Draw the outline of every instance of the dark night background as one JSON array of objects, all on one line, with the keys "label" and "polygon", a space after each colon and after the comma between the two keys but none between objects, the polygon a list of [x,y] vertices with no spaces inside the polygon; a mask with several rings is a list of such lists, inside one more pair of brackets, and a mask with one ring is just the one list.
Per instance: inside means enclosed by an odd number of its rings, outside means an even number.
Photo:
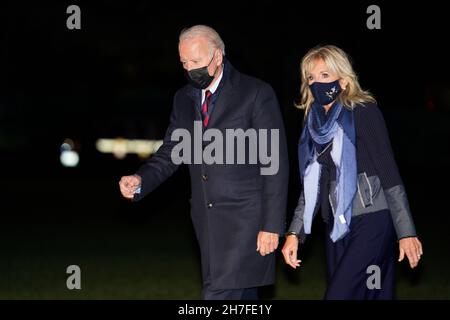
[{"label": "dark night background", "polygon": [[[269,82],[277,93],[285,121],[290,151],[291,171],[288,220],[296,203],[299,187],[296,150],[303,113],[292,106],[299,97],[299,61],[308,49],[318,44],[335,44],[350,54],[362,86],[374,93],[385,116],[394,150],[406,188],[420,238],[424,246],[424,255],[418,269],[410,270],[406,262],[398,264],[397,299],[450,299],[450,221],[448,205],[448,168],[450,157],[450,63],[448,51],[448,12],[442,3],[391,2],[315,1],[196,2],[108,1],[75,1],[1,2],[0,12],[0,299],[199,299],[201,286],[198,250],[189,216],[189,176],[185,166],[141,203],[133,204],[121,198],[118,187],[120,177],[134,172],[143,161],[134,154],[120,160],[96,150],[95,143],[98,138],[161,139],[167,126],[174,92],[185,83],[177,50],[179,32],[185,27],[202,23],[217,29],[225,42],[227,57],[237,69]],[[263,297],[269,299],[321,299],[325,288],[325,262],[322,223],[317,218],[312,235],[300,250],[303,266],[297,271],[289,270],[278,253],[278,284],[263,290]],[[64,168],[59,161],[60,147],[66,138],[72,138],[81,157],[76,168]],[[66,268],[74,263],[82,269],[82,291],[66,289]],[[68,30],[66,7],[75,3],[81,7],[81,30]],[[366,9],[372,3],[381,7],[381,30],[368,30]]]}]

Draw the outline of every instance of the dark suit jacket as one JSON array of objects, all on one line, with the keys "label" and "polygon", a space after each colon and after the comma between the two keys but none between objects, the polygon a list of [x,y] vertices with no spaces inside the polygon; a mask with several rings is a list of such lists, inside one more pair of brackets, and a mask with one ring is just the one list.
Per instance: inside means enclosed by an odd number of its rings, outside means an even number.
[{"label": "dark suit jacket", "polygon": [[[220,90],[207,127],[220,130],[225,138],[225,129],[279,129],[279,169],[276,175],[260,175],[260,164],[230,164],[189,164],[192,188],[191,215],[201,254],[203,280],[210,282],[212,289],[233,289],[259,286],[271,284],[275,281],[275,254],[262,257],[256,250],[257,233],[262,230],[281,234],[285,233],[285,216],[288,182],[288,158],[284,127],[277,98],[271,86],[261,80],[242,74],[234,69],[230,63],[226,62]],[[178,128],[187,129],[193,138],[194,120],[199,120],[200,91],[187,84],[175,94],[170,124],[161,147],[136,173],[142,177],[141,193],[135,195],[135,202],[153,190],[171,175],[179,167],[171,161],[171,151],[178,141],[171,141],[171,133]],[[224,163],[227,155],[224,149]]]}]

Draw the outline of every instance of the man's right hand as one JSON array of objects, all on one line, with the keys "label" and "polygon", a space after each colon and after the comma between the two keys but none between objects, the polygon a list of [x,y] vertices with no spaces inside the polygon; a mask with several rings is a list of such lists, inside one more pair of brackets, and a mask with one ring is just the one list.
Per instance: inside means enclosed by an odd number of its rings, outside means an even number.
[{"label": "man's right hand", "polygon": [[124,197],[128,199],[133,199],[135,193],[138,188],[140,187],[141,183],[141,177],[137,175],[132,175],[128,176],[123,176],[119,182],[120,190],[123,196]]}]

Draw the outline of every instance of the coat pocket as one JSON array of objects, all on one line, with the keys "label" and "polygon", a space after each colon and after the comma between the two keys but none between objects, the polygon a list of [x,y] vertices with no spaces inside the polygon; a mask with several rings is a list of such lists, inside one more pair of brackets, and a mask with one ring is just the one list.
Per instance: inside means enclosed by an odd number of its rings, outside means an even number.
[{"label": "coat pocket", "polygon": [[374,195],[373,188],[367,176],[366,172],[364,172],[358,175],[358,192],[359,198],[363,207],[366,208],[372,205],[373,205],[373,199]]}]

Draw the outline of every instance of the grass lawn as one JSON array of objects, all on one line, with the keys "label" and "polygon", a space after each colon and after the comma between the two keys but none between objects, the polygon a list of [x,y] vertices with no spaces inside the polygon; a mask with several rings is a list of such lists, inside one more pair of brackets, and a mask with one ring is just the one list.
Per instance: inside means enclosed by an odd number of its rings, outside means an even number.
[{"label": "grass lawn", "polygon": [[[4,214],[0,226],[0,299],[200,299],[201,283],[198,251],[189,216],[187,203],[172,202],[155,208],[155,212],[147,213],[151,206],[149,201],[138,207],[119,201],[111,194],[98,195],[92,192],[85,201],[79,202],[62,197],[52,202],[39,202],[42,193],[28,199],[36,205],[35,213],[21,216],[25,209],[31,207],[29,202],[16,200],[9,203],[9,216]],[[425,253],[422,264],[418,270],[410,271],[404,263],[397,266],[397,299],[450,299],[450,262],[448,256],[450,242],[444,225],[435,224],[426,229]],[[278,272],[276,286],[264,288],[261,294],[264,299],[322,299],[325,288],[325,263],[323,239],[320,230],[301,248],[303,264],[299,270],[292,270],[285,265],[278,251]],[[70,265],[78,265],[81,269],[81,290],[67,290],[66,285],[66,268]]]}]

